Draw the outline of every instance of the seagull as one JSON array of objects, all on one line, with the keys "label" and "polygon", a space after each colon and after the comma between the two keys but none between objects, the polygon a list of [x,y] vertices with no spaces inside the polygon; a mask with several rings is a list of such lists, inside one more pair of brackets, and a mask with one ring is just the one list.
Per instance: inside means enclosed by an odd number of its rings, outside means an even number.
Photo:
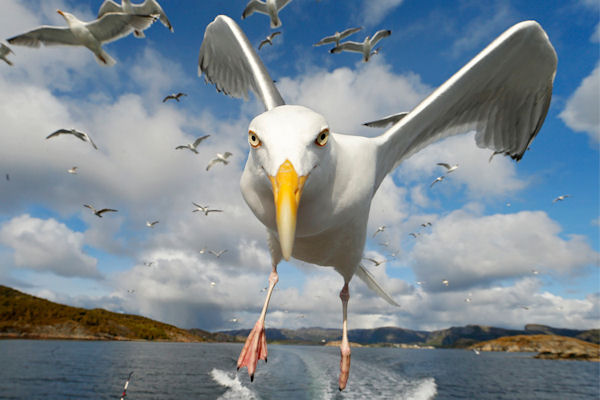
[{"label": "seagull", "polygon": [[367,35],[362,43],[351,41],[342,42],[338,45],[330,50],[330,53],[338,53],[344,51],[355,52],[363,54],[363,61],[368,62],[372,53],[371,53],[373,48],[377,42],[386,37],[391,35],[391,30],[380,30],[375,33],[372,38]]},{"label": "seagull", "polygon": [[234,323],[238,323],[238,318],[233,317],[235,318],[230,319],[230,322]]},{"label": "seagull", "polygon": [[367,122],[362,124],[365,126],[377,128],[383,127],[387,127],[396,123],[406,116],[409,112],[399,112],[401,113],[392,114],[377,120]]},{"label": "seagull", "polygon": [[146,226],[152,228],[158,223],[160,222],[157,220],[155,221],[149,222],[151,221],[146,221]]},{"label": "seagull", "polygon": [[444,284],[447,288],[449,284],[449,281],[446,279],[444,279],[443,281],[442,279],[442,284]]},{"label": "seagull", "polygon": [[539,273],[540,272],[535,269],[531,269],[533,270],[531,271],[533,275],[538,275]]},{"label": "seagull", "polygon": [[102,44],[116,40],[129,34],[134,29],[143,30],[153,23],[155,18],[148,15],[132,15],[124,13],[111,13],[104,15],[100,18],[90,22],[82,22],[71,13],[56,10],[67,21],[68,27],[42,26],[7,40],[10,44],[37,47],[43,44],[47,46],[54,45],[62,45],[85,46],[95,54],[97,61],[102,65],[111,66],[117,62],[101,48]]},{"label": "seagull", "polygon": [[267,0],[263,1],[259,0],[250,0],[247,4],[242,14],[242,19],[244,19],[256,12],[264,14],[270,16],[270,28],[279,28],[282,24],[278,14],[280,10],[284,8],[291,0]]},{"label": "seagull", "polygon": [[219,162],[221,162],[225,164],[226,165],[230,162],[226,159],[231,156],[232,156],[232,153],[228,152],[223,153],[225,154],[217,153],[216,157],[212,159],[209,163],[206,168],[206,172],[207,171],[215,164]]},{"label": "seagull", "polygon": [[456,170],[459,166],[458,164],[452,165],[445,163],[437,163],[438,166],[444,166],[442,167],[446,168],[446,174],[448,174]]},{"label": "seagull", "polygon": [[64,134],[69,134],[73,135],[83,141],[87,141],[95,148],[93,149],[97,149],[97,147],[88,134],[77,130],[75,129],[59,129],[47,136],[46,139],[50,139],[58,136]]},{"label": "seagull", "polygon": [[258,47],[259,50],[267,43],[271,45],[273,44],[272,42],[273,38],[282,33],[280,31],[276,31],[267,36],[264,40],[262,40]]},{"label": "seagull", "polygon": [[132,294],[136,291],[133,289],[128,289],[127,292],[131,294]]},{"label": "seagull", "polygon": [[77,174],[77,171],[78,167],[76,166],[74,166],[66,171],[70,174]]},{"label": "seagull", "polygon": [[7,55],[11,53],[14,54],[14,53],[8,46],[3,43],[0,43],[0,59],[1,59],[6,62],[9,66],[12,66],[14,64],[7,58]]},{"label": "seagull", "polygon": [[431,222],[427,222],[425,223],[420,224],[421,227],[426,228],[433,225],[432,224]]},{"label": "seagull", "polygon": [[144,265],[148,267],[151,267],[154,263],[154,261],[149,261],[147,262],[143,262]]},{"label": "seagull", "polygon": [[553,200],[553,203],[555,203],[559,201],[562,201],[571,196],[569,195],[561,195],[557,197]]},{"label": "seagull", "polygon": [[173,93],[163,98],[162,102],[164,103],[170,99],[175,100],[178,102],[180,102],[180,97],[185,96],[187,96],[187,94],[182,92],[177,92],[179,93]]},{"label": "seagull", "polygon": [[[104,14],[111,13],[124,13],[132,15],[150,15],[157,16],[163,25],[173,32],[173,28],[162,8],[156,0],[146,0],[140,4],[132,4],[130,0],[122,0],[120,6],[115,2],[111,0],[105,0],[101,6],[98,13],[98,18],[101,18]],[[145,36],[143,32],[148,26],[142,29],[136,28],[134,31],[134,36],[138,38],[144,38]]]},{"label": "seagull", "polygon": [[399,122],[377,137],[364,137],[331,132],[326,118],[305,106],[286,104],[261,60],[241,28],[229,17],[221,15],[207,26],[199,53],[198,72],[218,90],[235,97],[246,97],[251,90],[266,109],[250,122],[248,132],[249,154],[240,182],[242,195],[251,210],[267,230],[272,269],[269,278],[269,286],[260,316],[250,333],[238,359],[238,368],[246,367],[252,381],[259,360],[267,358],[265,318],[271,296],[278,279],[277,266],[282,259],[294,258],[317,265],[332,267],[344,278],[340,295],[343,315],[339,388],[344,390],[348,380],[351,354],[347,331],[348,284],[355,274],[389,303],[398,306],[361,264],[367,233],[367,223],[372,199],[383,180],[402,161],[432,143],[455,134],[476,130],[476,145],[507,154],[518,161],[541,128],[549,106],[557,61],[556,54],[546,34],[536,21],[525,21],[510,28],[412,110]]},{"label": "seagull", "polygon": [[211,280],[210,285],[211,287],[215,287],[216,286],[216,282],[212,281]]},{"label": "seagull", "polygon": [[229,250],[225,249],[223,250],[217,251],[209,250],[209,252],[218,258],[219,258],[225,253]]},{"label": "seagull", "polygon": [[198,204],[194,202],[192,202],[193,205],[197,207],[193,212],[197,212],[200,211],[204,213],[206,217],[207,215],[208,217],[208,213],[213,212],[223,212],[223,210],[215,209],[209,209],[209,206],[203,206]]},{"label": "seagull", "polygon": [[442,175],[442,176],[437,177],[430,185],[430,187],[434,187],[433,186],[435,183],[443,181],[445,178],[446,177]]},{"label": "seagull", "polygon": [[189,144],[177,146],[175,149],[188,149],[196,154],[198,154],[197,147],[200,143],[209,137],[211,135],[206,135],[196,139],[194,142]]},{"label": "seagull", "polygon": [[421,233],[418,233],[410,232],[409,235],[415,238],[416,238],[421,235],[419,234]]},{"label": "seagull", "polygon": [[380,226],[379,226],[373,235],[374,238],[379,232],[383,232],[385,230],[386,226],[384,225]]},{"label": "seagull", "polygon": [[133,371],[131,372],[130,372],[126,381],[124,387],[120,400],[124,400],[126,396],[126,392],[129,385],[130,379],[131,381],[131,376],[133,375]]},{"label": "seagull", "polygon": [[102,218],[102,214],[106,212],[117,212],[118,210],[106,208],[98,210],[96,210],[93,206],[86,204],[82,205],[87,208],[91,209],[94,214],[100,218]]},{"label": "seagull", "polygon": [[333,35],[322,38],[319,42],[315,43],[313,46],[319,46],[331,43],[335,43],[335,46],[339,46],[341,40],[361,30],[363,27],[355,27],[353,28],[349,28],[341,32],[336,31]]},{"label": "seagull", "polygon": [[385,260],[385,259],[381,261],[373,259],[374,258],[365,258],[367,257],[363,258],[374,263],[375,266],[378,266],[388,261],[389,260]]},{"label": "seagull", "polygon": [[7,174],[5,174],[5,177],[7,181],[10,181],[10,176],[7,172]]}]

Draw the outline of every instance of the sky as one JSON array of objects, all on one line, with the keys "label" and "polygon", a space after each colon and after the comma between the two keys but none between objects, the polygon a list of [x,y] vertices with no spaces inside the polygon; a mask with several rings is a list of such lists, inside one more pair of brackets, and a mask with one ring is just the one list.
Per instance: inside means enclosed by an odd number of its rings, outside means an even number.
[{"label": "sky", "polygon": [[[374,136],[384,131],[360,125],[364,122],[411,109],[510,26],[524,20],[537,20],[546,31],[559,57],[552,102],[543,127],[520,163],[498,155],[489,163],[490,150],[477,148],[471,131],[431,145],[405,161],[386,178],[373,199],[364,256],[387,261],[378,266],[364,259],[364,265],[401,306],[391,307],[357,279],[350,281],[349,329],[389,326],[427,330],[475,324],[521,329],[528,323],[583,329],[600,328],[599,226],[600,64],[600,3],[594,0],[550,1],[442,1],[294,0],[280,12],[282,34],[258,52],[287,104],[306,105],[326,117],[333,132]],[[145,40],[129,36],[103,46],[118,63],[112,67],[101,67],[88,49],[56,46],[34,49],[12,45],[12,67],[0,61],[0,250],[0,283],[63,304],[138,314],[186,328],[199,328],[212,331],[253,327],[261,309],[271,267],[266,231],[243,200],[238,183],[248,155],[247,132],[249,121],[264,110],[252,94],[247,101],[223,95],[197,75],[198,54],[206,26],[220,13],[236,19],[255,47],[271,31],[268,17],[258,14],[240,20],[247,0],[161,1],[162,6],[174,28],[173,34],[158,22],[145,31]],[[279,328],[320,327],[341,328],[340,292],[344,280],[334,270],[292,260],[279,264],[279,281],[271,301],[265,326]],[[69,11],[86,22],[95,18],[101,0],[4,0],[0,21],[0,37],[6,39],[41,25],[67,25],[56,10]],[[382,28],[393,32],[380,42],[381,51],[365,64],[356,53],[329,54],[327,46],[313,47],[321,38],[355,25],[364,29],[349,38],[358,41]],[[90,134],[99,149],[68,135],[46,141],[45,137],[59,128],[75,128]],[[211,158],[226,151],[232,152],[231,163],[204,170]],[[174,148],[210,133],[195,153]],[[429,185],[445,171],[435,163],[460,164],[443,182]],[[118,209],[98,218],[82,204]],[[222,213],[194,213],[193,202],[220,209]],[[185,92],[180,102],[161,102],[167,94]],[[227,250],[219,259],[205,250]],[[570,195],[562,201],[552,202],[559,195]],[[372,237],[381,224],[387,229]],[[151,229],[145,221],[160,221]],[[77,175],[66,172],[77,165]]]}]

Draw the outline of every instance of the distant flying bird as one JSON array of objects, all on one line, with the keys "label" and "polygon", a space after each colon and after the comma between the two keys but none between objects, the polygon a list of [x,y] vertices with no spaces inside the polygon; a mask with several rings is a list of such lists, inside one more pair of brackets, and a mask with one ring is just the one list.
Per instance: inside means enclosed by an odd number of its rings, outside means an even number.
[{"label": "distant flying bird", "polygon": [[102,218],[102,214],[106,212],[118,212],[118,210],[113,209],[105,208],[98,210],[96,210],[93,206],[86,204],[82,205],[87,208],[91,209],[94,214],[100,218]]},{"label": "distant flying bird", "polygon": [[151,221],[146,221],[146,226],[152,228],[158,223],[160,222],[157,220],[155,221],[149,222]]},{"label": "distant flying bird", "polygon": [[6,180],[9,181],[10,181],[10,175],[7,173],[5,176]]},{"label": "distant flying bird", "polygon": [[449,284],[449,281],[446,279],[444,279],[443,281],[442,279],[442,284],[446,286],[447,288]]},{"label": "distant flying bird", "polygon": [[177,102],[181,102],[180,101],[179,99],[183,96],[187,96],[187,94],[182,92],[177,92],[179,93],[174,93],[170,94],[163,98],[162,102],[164,103],[169,100],[176,100]]},{"label": "distant flying bird", "polygon": [[278,14],[280,10],[284,8],[291,0],[268,0],[264,1],[258,0],[250,0],[244,10],[242,14],[242,19],[244,19],[256,12],[266,15],[270,17],[270,28],[279,28],[282,24]]},{"label": "distant flying bird", "polygon": [[101,48],[102,44],[114,41],[127,35],[134,29],[143,30],[154,22],[154,17],[147,15],[131,15],[124,13],[111,13],[104,15],[100,18],[90,22],[82,22],[70,13],[56,10],[67,21],[68,27],[41,26],[23,34],[7,39],[10,44],[37,47],[43,44],[47,46],[56,45],[84,46],[93,52],[100,65],[111,66],[117,62]]},{"label": "distant flying bird", "polygon": [[343,42],[338,45],[330,50],[330,53],[339,53],[343,51],[355,52],[363,54],[363,61],[368,62],[370,58],[372,50],[376,43],[382,39],[386,37],[391,35],[391,30],[380,30],[375,33],[372,38],[367,35],[362,43],[351,41]]},{"label": "distant flying bird", "polygon": [[540,272],[535,269],[531,269],[533,270],[531,271],[533,275],[538,275],[539,273]]},{"label": "distant flying bird", "polygon": [[571,196],[569,195],[561,195],[557,197],[553,200],[553,203],[555,203],[559,201],[562,201]]},{"label": "distant flying bird", "polygon": [[372,258],[368,258],[367,257],[363,258],[365,259],[372,262],[375,266],[378,266],[388,261],[389,260],[383,259],[385,260],[377,260]]},{"label": "distant flying bird", "polygon": [[438,166],[444,166],[442,167],[446,168],[446,174],[448,174],[456,170],[459,166],[458,164],[452,165],[445,163],[437,163]]},{"label": "distant flying bird", "polygon": [[1,59],[7,63],[8,65],[12,66],[13,64],[7,57],[7,55],[11,53],[14,54],[14,52],[7,46],[3,43],[0,43],[0,59]]},{"label": "distant flying bird", "polygon": [[154,263],[154,261],[149,261],[147,262],[143,262],[144,265],[148,267],[151,267]]},{"label": "distant flying bird", "polygon": [[395,114],[389,115],[380,119],[363,123],[364,126],[377,128],[382,127],[387,127],[394,124],[399,121],[407,115],[408,115],[408,112],[401,112]]},{"label": "distant flying bird", "polygon": [[229,320],[229,321],[233,323],[237,323],[238,322],[238,318],[235,318],[235,317]]},{"label": "distant flying bird", "polygon": [[377,47],[377,48],[371,51],[370,56],[378,55],[381,50],[381,47]]},{"label": "distant flying bird", "polygon": [[521,308],[525,310],[529,310],[529,307],[525,305],[521,305]]},{"label": "distant flying bird", "polygon": [[316,43],[312,46],[319,46],[331,43],[335,43],[335,46],[339,46],[339,42],[354,33],[360,31],[363,27],[356,27],[352,28],[349,28],[341,32],[336,31],[333,35],[322,38],[319,42]]},{"label": "distant flying bird", "polygon": [[205,253],[207,250],[205,247],[200,250],[199,251],[200,254],[205,254]]},{"label": "distant flying bird", "polygon": [[446,177],[442,175],[442,176],[437,177],[430,185],[431,188],[435,183],[443,181],[445,178]]},{"label": "distant flying bird", "polygon": [[215,287],[216,286],[216,282],[212,281],[211,280],[210,285],[211,287]]},{"label": "distant flying bird", "polygon": [[272,42],[273,38],[282,33],[280,31],[276,31],[267,36],[264,40],[262,40],[258,47],[259,51],[265,44],[270,44],[270,45],[274,44]]},{"label": "distant flying bird", "polygon": [[128,289],[127,292],[131,294],[132,294],[136,291],[133,289]]},{"label": "distant flying bird", "polygon": [[97,147],[87,133],[82,132],[75,129],[59,129],[47,136],[46,139],[50,139],[58,136],[64,134],[70,134],[74,136],[83,141],[89,142],[94,148],[95,149],[97,149]]},{"label": "distant flying bird", "polygon": [[[109,0],[105,0],[101,6],[98,13],[98,18],[99,18],[108,13],[124,13],[132,15],[148,15],[157,16],[163,25],[173,32],[173,28],[165,13],[162,8],[156,0],[146,0],[140,4],[132,4],[130,0],[122,0],[120,7],[116,2]],[[135,28],[134,36],[138,38],[146,37],[143,32],[148,26],[142,29]]]},{"label": "distant flying bird", "polygon": [[406,117],[381,135],[374,137],[347,135],[331,131],[326,117],[304,106],[286,104],[252,45],[240,27],[229,17],[221,15],[206,27],[198,61],[199,74],[221,91],[236,97],[245,97],[251,90],[266,110],[251,121],[248,128],[249,153],[240,181],[242,195],[256,217],[267,229],[272,268],[262,310],[238,358],[238,368],[247,367],[250,378],[254,377],[258,361],[267,357],[265,318],[271,297],[278,279],[277,266],[283,260],[295,259],[334,268],[344,280],[340,296],[342,307],[339,389],[344,389],[348,381],[351,351],[348,339],[348,319],[349,283],[355,275],[364,280],[368,286],[392,305],[398,305],[361,264],[368,232],[368,219],[373,197],[385,178],[404,160],[438,140],[474,130],[477,145],[520,159],[541,128],[549,107],[557,61],[556,53],[543,29],[535,21],[526,21],[511,27],[414,108]]},{"label": "distant flying bird", "polygon": [[225,154],[217,153],[216,157],[212,159],[209,163],[206,168],[206,172],[207,171],[215,164],[219,162],[220,162],[226,165],[230,162],[226,159],[233,155],[231,154],[233,153],[227,152],[223,153]]},{"label": "distant flying bird", "polygon": [[469,297],[468,297],[463,300],[468,303],[469,303],[473,300]]},{"label": "distant flying bird", "polygon": [[121,398],[120,400],[124,400],[126,396],[126,392],[129,385],[130,379],[131,381],[131,376],[133,375],[133,371],[131,372],[130,372],[125,383],[124,388],[122,393]]},{"label": "distant flying bird", "polygon": [[196,154],[198,154],[197,147],[200,143],[209,137],[211,135],[206,135],[196,139],[194,142],[189,144],[177,146],[175,149],[188,149]]},{"label": "distant flying bird", "polygon": [[427,222],[425,223],[420,224],[420,226],[425,228],[433,225],[432,224],[431,222]]},{"label": "distant flying bird", "polygon": [[213,254],[215,257],[219,258],[225,253],[229,250],[225,249],[223,250],[217,251],[209,250],[209,253]]},{"label": "distant flying bird", "polygon": [[78,167],[76,166],[74,166],[66,171],[70,174],[77,174]]},{"label": "distant flying bird", "polygon": [[197,207],[193,212],[197,212],[199,211],[204,213],[206,217],[211,212],[223,212],[223,210],[217,209],[209,209],[209,206],[203,206],[198,204],[194,202],[192,202],[193,205]]},{"label": "distant flying bird", "polygon": [[409,236],[415,237],[413,238],[418,238],[416,237],[420,236],[420,233],[417,233],[411,232],[410,231]]},{"label": "distant flying bird", "polygon": [[383,232],[386,228],[386,226],[384,225],[380,226],[379,226],[373,235],[374,238],[379,232]]}]

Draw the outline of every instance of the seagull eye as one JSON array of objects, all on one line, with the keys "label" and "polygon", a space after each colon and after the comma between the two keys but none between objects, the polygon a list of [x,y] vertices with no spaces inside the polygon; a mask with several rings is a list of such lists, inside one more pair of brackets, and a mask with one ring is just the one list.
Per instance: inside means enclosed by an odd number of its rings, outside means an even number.
[{"label": "seagull eye", "polygon": [[249,131],[248,138],[249,144],[254,148],[258,148],[261,144],[261,142],[255,132],[251,131]]},{"label": "seagull eye", "polygon": [[325,128],[327,129],[324,129],[320,132],[315,140],[315,142],[317,145],[322,147],[325,146],[328,140],[329,133],[329,129]]}]

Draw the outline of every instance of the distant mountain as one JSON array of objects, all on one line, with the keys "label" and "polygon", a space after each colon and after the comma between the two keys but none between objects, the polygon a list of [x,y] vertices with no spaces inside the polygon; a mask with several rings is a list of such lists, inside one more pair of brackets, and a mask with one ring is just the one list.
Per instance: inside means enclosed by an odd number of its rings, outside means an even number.
[{"label": "distant mountain", "polygon": [[140,316],[116,313],[101,309],[88,309],[66,306],[20,292],[11,288],[0,285],[0,338],[70,339],[97,340],[151,340],[192,342],[215,341],[215,335],[206,331],[196,330],[192,332]]}]

